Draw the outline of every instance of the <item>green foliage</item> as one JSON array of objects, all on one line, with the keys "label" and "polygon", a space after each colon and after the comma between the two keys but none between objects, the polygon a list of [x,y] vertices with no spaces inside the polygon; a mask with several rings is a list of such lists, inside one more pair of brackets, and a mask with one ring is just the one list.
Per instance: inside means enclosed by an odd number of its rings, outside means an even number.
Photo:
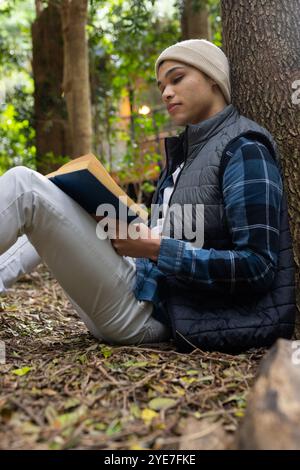
[{"label": "green foliage", "polygon": [[[158,135],[159,129],[169,120],[165,112],[161,113],[154,110],[146,91],[156,86],[155,82],[154,65],[156,59],[161,50],[180,39],[180,24],[178,18],[159,18],[153,7],[155,0],[112,0],[104,2],[93,1],[88,26],[90,53],[92,93],[94,109],[94,124],[96,152],[107,165],[108,169],[118,169],[121,180],[134,179],[142,184],[147,175],[148,168],[161,159],[155,139]],[[130,98],[130,115],[127,122],[129,130],[126,130],[126,120],[119,116],[120,99],[127,94]],[[127,148],[120,159],[119,148],[113,144],[117,141],[123,141]],[[149,115],[141,115],[138,111],[141,106],[146,104],[150,106],[150,111]],[[105,153],[102,146],[97,147],[97,140],[101,143],[104,139],[109,145],[110,154]],[[143,149],[144,143],[151,138],[154,142]],[[149,191],[153,190],[152,184],[142,186]],[[101,4],[101,11],[106,10],[103,18],[99,13]]]},{"label": "green foliage", "polygon": [[142,184],[142,191],[146,193],[150,193],[150,195],[153,191],[154,193],[155,187],[152,183],[151,183],[147,181]]},{"label": "green foliage", "polygon": [[30,26],[35,17],[34,2],[33,0],[2,0],[0,3],[0,15],[1,19],[0,38],[0,68],[5,67],[6,72],[14,72],[16,69],[21,70],[28,69],[28,63],[31,51],[31,41]]},{"label": "green foliage", "polygon": [[34,17],[34,4],[32,0],[5,0],[0,3],[1,26],[0,33],[0,174],[12,166],[22,164],[35,169],[35,150],[34,141],[35,133],[33,127],[33,83],[30,75],[31,69],[30,61],[31,45],[30,25]]},{"label": "green foliage", "polygon": [[[121,0],[101,1],[93,0],[88,28],[91,57],[91,69],[95,123],[95,140],[96,152],[107,165],[107,169],[118,169],[122,179],[132,179],[135,168],[137,175],[137,181],[142,180],[146,173],[148,165],[161,159],[158,144],[154,144],[151,149],[142,150],[142,143],[158,135],[159,130],[163,129],[169,118],[165,112],[158,113],[154,108],[148,115],[141,116],[138,111],[143,104],[151,105],[145,98],[145,88],[155,87],[154,63],[161,50],[181,39],[180,20],[180,15],[183,5],[182,0],[175,1],[175,14],[171,17],[159,17],[153,7],[158,2],[143,0]],[[209,6],[214,42],[220,46],[221,38],[219,16],[219,0],[194,0],[193,7],[198,10],[205,2]],[[130,120],[127,132],[119,129],[122,120],[118,115],[120,100],[125,92],[130,98]],[[120,159],[118,147],[113,146],[116,141],[124,141],[127,147],[124,157]],[[110,151],[109,157],[103,150],[101,144],[97,150],[97,136],[100,143],[104,140],[108,142]],[[152,184],[146,185],[142,182],[143,188],[153,189]],[[147,154],[152,156],[152,161],[148,162]],[[99,11],[104,13],[99,16]]]},{"label": "green foliage", "polygon": [[220,0],[208,0],[209,9],[210,17],[210,21],[212,33],[212,40],[217,47],[222,47],[222,33],[221,12],[221,4]]},{"label": "green foliage", "polygon": [[20,119],[17,111],[13,104],[7,104],[0,115],[0,172],[1,174],[9,168],[15,165],[25,165],[32,168],[35,168],[35,146],[33,145],[34,131],[28,119]]},{"label": "green foliage", "polygon": [[67,163],[71,160],[68,156],[61,155],[57,155],[52,152],[48,152],[43,154],[43,157],[41,162],[39,161],[38,171],[42,173],[42,174],[46,174],[56,170],[63,165]]}]

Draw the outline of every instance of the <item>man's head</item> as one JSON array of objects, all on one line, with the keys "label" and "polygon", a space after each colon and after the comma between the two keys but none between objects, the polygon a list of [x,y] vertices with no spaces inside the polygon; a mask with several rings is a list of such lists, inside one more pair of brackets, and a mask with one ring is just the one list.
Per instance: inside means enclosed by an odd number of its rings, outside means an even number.
[{"label": "man's head", "polygon": [[[193,124],[209,118],[224,108],[231,100],[229,69],[228,61],[221,49],[206,40],[195,39],[180,42],[164,50],[157,59],[155,66],[156,77],[158,82],[158,86],[162,94],[162,98],[167,106],[171,117],[177,125]],[[179,103],[173,109],[169,107],[174,103]]]}]

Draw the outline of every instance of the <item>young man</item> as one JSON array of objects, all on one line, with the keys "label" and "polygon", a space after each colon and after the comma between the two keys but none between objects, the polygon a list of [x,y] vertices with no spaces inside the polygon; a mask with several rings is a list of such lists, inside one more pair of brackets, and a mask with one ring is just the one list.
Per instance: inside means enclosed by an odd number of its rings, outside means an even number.
[{"label": "young man", "polygon": [[[227,58],[219,48],[204,40],[187,40],[168,47],[158,58],[155,67],[158,86],[171,118],[186,129],[179,136],[166,139],[166,166],[158,182],[152,203],[156,205],[151,218],[151,227],[144,227],[140,238],[105,240],[96,239],[96,222],[74,202],[43,176],[22,167],[9,170],[0,180],[0,252],[5,252],[0,259],[0,292],[4,292],[21,274],[32,269],[41,258],[49,267],[92,333],[105,341],[122,344],[162,341],[173,337],[181,350],[189,351],[195,347],[213,350],[236,352],[253,347],[268,346],[279,337],[289,338],[293,333],[295,310],[294,287],[294,269],[286,203],[284,195],[278,156],[273,139],[267,131],[239,114],[231,104],[229,69]],[[17,237],[23,234],[22,238],[14,245]],[[194,240],[186,235],[193,232]],[[185,218],[185,211],[192,209]]]}]

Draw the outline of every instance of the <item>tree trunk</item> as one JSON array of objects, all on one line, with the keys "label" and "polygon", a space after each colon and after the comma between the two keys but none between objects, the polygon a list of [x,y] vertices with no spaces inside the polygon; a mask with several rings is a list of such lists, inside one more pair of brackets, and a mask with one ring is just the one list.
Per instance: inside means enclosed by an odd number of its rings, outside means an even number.
[{"label": "tree trunk", "polygon": [[182,5],[181,26],[182,36],[182,40],[193,39],[197,38],[211,40],[211,32],[209,20],[209,16],[208,7],[205,0],[184,0]]},{"label": "tree trunk", "polygon": [[134,144],[135,142],[135,119],[134,115],[135,111],[135,93],[132,84],[129,84],[128,88],[128,92],[130,109],[130,131],[131,143]]},{"label": "tree trunk", "polygon": [[33,53],[32,64],[34,84],[34,103],[37,158],[37,170],[43,173],[54,171],[58,166],[53,159],[46,158],[45,156],[50,153],[56,156],[63,156],[69,153],[68,135],[65,104],[62,95],[63,63],[63,52],[61,22],[59,9],[51,4],[46,8],[42,9],[40,2],[36,2],[37,17],[32,26],[32,49]]},{"label": "tree trunk", "polygon": [[297,269],[296,279],[297,285],[297,296],[298,310],[300,305],[300,283],[299,277],[300,255],[300,133],[300,104],[299,100],[300,60],[300,4],[299,0],[253,0],[249,2],[245,0],[222,0],[223,46],[231,64],[232,96],[233,103],[241,113],[254,120],[268,129],[272,134],[277,142],[281,155],[286,189],[288,197],[290,220],[294,246],[294,252]]},{"label": "tree trunk", "polygon": [[43,5],[42,0],[35,0],[35,6],[37,19],[39,17],[43,10]]},{"label": "tree trunk", "polygon": [[87,42],[85,29],[87,20],[87,12],[88,0],[62,0],[61,12],[62,16],[64,47],[64,69],[63,88],[67,106],[68,115],[72,145],[71,156],[79,156],[90,152],[92,147],[92,125],[90,95],[90,91]]}]

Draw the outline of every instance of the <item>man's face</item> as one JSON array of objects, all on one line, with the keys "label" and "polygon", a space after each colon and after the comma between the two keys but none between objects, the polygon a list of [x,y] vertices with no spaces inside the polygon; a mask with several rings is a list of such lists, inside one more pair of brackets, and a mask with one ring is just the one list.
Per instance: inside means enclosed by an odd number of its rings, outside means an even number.
[{"label": "man's face", "polygon": [[196,68],[177,61],[167,60],[159,67],[158,76],[158,86],[162,96],[162,100],[166,105],[171,118],[177,125],[195,124],[211,117],[214,113],[212,112],[216,98],[216,83]]}]

